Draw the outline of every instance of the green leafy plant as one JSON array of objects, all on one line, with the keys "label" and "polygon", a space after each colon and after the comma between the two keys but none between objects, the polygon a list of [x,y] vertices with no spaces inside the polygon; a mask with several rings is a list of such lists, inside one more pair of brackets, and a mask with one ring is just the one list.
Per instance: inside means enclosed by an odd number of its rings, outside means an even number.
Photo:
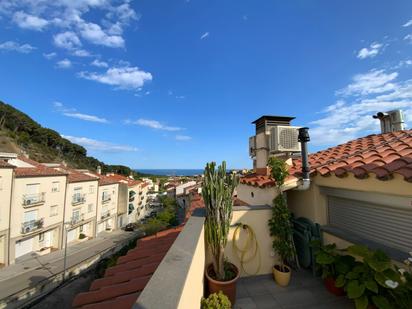
[{"label": "green leafy plant", "polygon": [[349,255],[344,255],[342,251],[337,249],[335,244],[330,244],[323,246],[320,243],[320,241],[313,241],[312,246],[316,252],[315,255],[316,264],[321,268],[322,272],[322,279],[332,278],[338,281],[337,287],[342,287],[345,283],[344,279],[346,274],[354,267],[355,263],[355,258]]},{"label": "green leafy plant", "polygon": [[227,296],[222,293],[222,291],[220,291],[217,293],[210,294],[208,298],[202,298],[201,303],[201,309],[230,309],[231,307],[231,303]]},{"label": "green leafy plant", "polygon": [[368,305],[373,304],[380,309],[388,309],[393,307],[389,298],[388,289],[394,289],[399,285],[400,279],[399,273],[394,268],[390,259],[383,251],[379,250],[374,251],[362,245],[354,245],[347,248],[347,251],[351,254],[359,257],[363,260],[355,263],[354,267],[342,278],[338,277],[337,286],[344,286],[347,293],[348,298],[353,299],[357,309],[366,309]]},{"label": "green leafy plant", "polygon": [[80,233],[79,235],[79,239],[85,239],[87,237],[84,233]]},{"label": "green leafy plant", "polygon": [[275,180],[279,195],[273,200],[272,217],[268,222],[271,236],[274,237],[272,245],[273,249],[278,253],[280,260],[280,270],[285,273],[286,270],[285,264],[293,264],[296,260],[297,262],[296,251],[293,240],[293,231],[291,221],[291,214],[288,208],[286,199],[282,190],[283,183],[288,175],[288,171],[284,161],[275,157],[269,159],[268,165],[271,169],[271,176]]},{"label": "green leafy plant", "polygon": [[226,281],[232,279],[227,277],[228,271],[224,271],[229,268],[225,261],[224,250],[227,243],[229,230],[232,217],[233,198],[233,193],[239,181],[238,175],[226,173],[226,163],[224,160],[221,165],[216,169],[216,162],[207,163],[204,173],[204,177],[202,187],[202,194],[205,205],[206,214],[205,223],[205,237],[212,254],[212,262],[214,273],[217,279],[221,281]]}]

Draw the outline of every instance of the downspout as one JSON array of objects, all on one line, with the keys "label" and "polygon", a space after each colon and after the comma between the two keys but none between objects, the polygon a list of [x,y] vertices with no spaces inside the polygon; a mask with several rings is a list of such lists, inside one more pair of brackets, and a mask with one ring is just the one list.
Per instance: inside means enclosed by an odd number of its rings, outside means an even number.
[{"label": "downspout", "polygon": [[307,142],[311,141],[310,140],[310,137],[308,132],[309,128],[307,127],[301,127],[303,128],[299,128],[298,140],[301,144],[302,169],[302,176],[301,183],[293,190],[299,190],[301,191],[309,189],[311,181],[310,178],[310,167],[308,161],[308,157]]}]

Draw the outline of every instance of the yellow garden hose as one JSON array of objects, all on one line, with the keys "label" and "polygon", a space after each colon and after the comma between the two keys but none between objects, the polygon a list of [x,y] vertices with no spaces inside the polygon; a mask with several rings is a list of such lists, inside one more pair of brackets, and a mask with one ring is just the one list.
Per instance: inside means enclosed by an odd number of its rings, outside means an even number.
[{"label": "yellow garden hose", "polygon": [[[255,232],[253,230],[249,225],[238,223],[233,233],[232,246],[234,254],[239,258],[240,262],[241,269],[245,274],[250,275],[255,275],[259,273],[261,265],[261,259],[259,247]],[[245,264],[255,259],[256,256],[258,256],[258,265],[256,271],[253,273],[249,273],[245,268]],[[247,233],[247,237],[244,245],[240,248],[238,245],[240,230],[242,227]],[[247,258],[247,253],[252,250],[254,252]]]}]

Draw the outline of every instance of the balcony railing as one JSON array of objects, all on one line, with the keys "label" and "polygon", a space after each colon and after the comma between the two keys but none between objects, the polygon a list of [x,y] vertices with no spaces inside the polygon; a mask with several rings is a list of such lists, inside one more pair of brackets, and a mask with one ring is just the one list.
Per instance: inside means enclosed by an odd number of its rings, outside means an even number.
[{"label": "balcony railing", "polygon": [[103,195],[102,198],[102,203],[106,203],[110,201],[111,201],[111,195]]},{"label": "balcony railing", "polygon": [[22,228],[21,233],[24,234],[30,233],[39,229],[43,228],[44,224],[44,219],[42,218],[37,220],[33,220],[27,221],[22,223]]},{"label": "balcony railing", "polygon": [[70,223],[72,226],[77,224],[83,221],[84,221],[84,214],[82,214],[78,216],[73,216],[70,221]]},{"label": "balcony railing", "polygon": [[45,192],[41,192],[43,193],[28,194],[24,194],[22,203],[24,207],[27,207],[40,205],[45,203]]},{"label": "balcony railing", "polygon": [[77,205],[82,204],[86,202],[86,194],[75,194],[74,196],[73,194],[72,201],[72,205]]},{"label": "balcony railing", "polygon": [[106,219],[104,218],[110,217],[110,210],[106,210],[105,212],[104,210],[101,214],[101,219]]}]

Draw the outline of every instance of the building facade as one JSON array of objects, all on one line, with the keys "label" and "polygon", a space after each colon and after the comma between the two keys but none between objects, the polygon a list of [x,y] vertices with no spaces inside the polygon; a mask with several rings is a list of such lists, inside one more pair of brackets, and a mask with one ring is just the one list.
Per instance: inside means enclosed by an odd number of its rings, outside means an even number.
[{"label": "building facade", "polygon": [[4,161],[0,160],[0,267],[7,266],[9,260],[8,256],[9,254],[8,250],[9,244],[10,211],[11,198],[12,194],[13,172],[14,166],[9,164]]}]

